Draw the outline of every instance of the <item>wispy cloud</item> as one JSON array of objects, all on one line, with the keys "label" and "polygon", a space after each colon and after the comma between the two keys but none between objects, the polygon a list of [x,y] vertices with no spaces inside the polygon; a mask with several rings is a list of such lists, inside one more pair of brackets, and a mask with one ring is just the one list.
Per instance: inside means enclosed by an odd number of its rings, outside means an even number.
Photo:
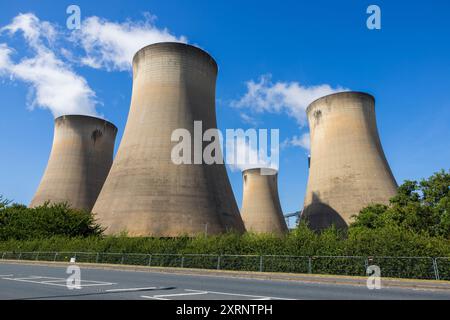
[{"label": "wispy cloud", "polygon": [[282,143],[282,147],[289,147],[293,146],[294,147],[300,147],[304,149],[309,151],[310,149],[310,134],[308,133],[303,133],[303,134],[299,136],[295,135],[291,138],[287,139]]},{"label": "wispy cloud", "polygon": [[251,80],[246,83],[247,91],[241,98],[232,102],[232,106],[238,108],[245,108],[254,113],[285,113],[296,120],[300,126],[306,125],[306,116],[305,111],[309,104],[315,100],[325,95],[348,90],[341,87],[334,88],[327,84],[311,86],[304,86],[297,82],[272,82],[271,75],[262,75],[258,81]]},{"label": "wispy cloud", "polygon": [[243,123],[248,124],[255,127],[257,126],[259,122],[258,121],[256,118],[246,113],[242,112],[241,112],[239,116]]},{"label": "wispy cloud", "polygon": [[[260,148],[255,144],[250,143],[248,140],[242,137],[238,137],[235,141],[236,144],[234,152],[235,156],[235,160],[227,163],[229,167],[232,171],[242,171],[254,168],[269,168],[273,169],[278,170],[278,162],[273,160],[277,159],[277,154],[272,154],[268,157],[267,149]],[[273,148],[271,151],[274,152]],[[229,151],[227,148],[227,152]]]},{"label": "wispy cloud", "polygon": [[[231,102],[231,106],[237,108],[246,110],[245,116],[241,117],[244,122],[248,119],[253,119],[252,115],[265,113],[280,114],[285,114],[295,120],[299,126],[301,131],[306,125],[306,110],[310,103],[323,96],[342,91],[348,91],[348,89],[339,86],[334,88],[327,84],[308,86],[303,85],[298,82],[285,82],[281,81],[273,82],[270,74],[260,76],[257,81],[251,80],[246,82],[247,91],[242,97]],[[299,135],[295,135],[282,143],[282,147],[300,147],[309,150],[309,133],[304,133]]]},{"label": "wispy cloud", "polygon": [[10,59],[10,57],[13,51],[13,49],[9,47],[8,46],[6,43],[0,43],[0,75],[8,71],[12,63]]},{"label": "wispy cloud", "polygon": [[22,32],[24,37],[30,46],[36,49],[40,49],[43,45],[42,40],[46,40],[49,42],[53,42],[55,39],[57,34],[56,27],[50,23],[46,21],[40,21],[38,17],[31,13],[24,14],[20,14],[13,18],[12,23],[0,29],[0,32],[7,32],[12,35],[18,32]]},{"label": "wispy cloud", "polygon": [[[8,40],[19,34],[23,36],[28,49],[31,49],[32,56],[21,55],[20,59],[13,59],[18,52],[6,43],[0,44],[0,76],[8,76],[13,80],[18,80],[29,84],[29,105],[31,109],[37,107],[50,110],[55,117],[66,114],[78,114],[100,116],[96,109],[98,102],[96,94],[89,85],[86,79],[77,73],[74,68],[80,65],[105,69],[109,71],[126,71],[131,69],[132,58],[136,51],[149,44],[166,41],[187,42],[186,37],[176,37],[167,30],[159,28],[154,25],[155,17],[146,14],[144,21],[116,23],[96,16],[85,18],[81,30],[76,30],[68,37],[69,33],[56,24],[41,20],[33,13],[20,14],[13,18],[10,24],[0,28],[0,36],[6,36]],[[84,54],[79,55],[79,47],[83,50]]]},{"label": "wispy cloud", "polygon": [[35,56],[28,58],[24,58],[16,63],[11,60],[13,50],[5,44],[0,46],[0,68],[13,79],[18,79],[30,85],[30,108],[38,107],[50,110],[55,117],[66,114],[81,114],[98,116],[95,108],[97,103],[95,93],[89,86],[86,79],[74,72],[69,64],[60,59],[48,46],[55,38],[57,34],[56,27],[45,21],[41,21],[32,13],[17,15],[10,24],[0,29],[0,33],[6,33],[11,37],[18,33],[22,34],[29,48],[33,49]]},{"label": "wispy cloud", "polygon": [[138,50],[147,45],[159,42],[181,42],[186,43],[187,39],[183,36],[177,37],[164,28],[164,29],[159,28],[154,25],[154,18],[147,15],[145,21],[141,22],[134,22],[130,21],[122,23],[111,22],[105,19],[95,16],[85,19],[79,33],[75,35],[74,39],[80,43],[86,52],[86,56],[82,58],[82,63],[94,68],[104,68],[109,71],[116,70],[122,71],[131,70],[133,56]]}]

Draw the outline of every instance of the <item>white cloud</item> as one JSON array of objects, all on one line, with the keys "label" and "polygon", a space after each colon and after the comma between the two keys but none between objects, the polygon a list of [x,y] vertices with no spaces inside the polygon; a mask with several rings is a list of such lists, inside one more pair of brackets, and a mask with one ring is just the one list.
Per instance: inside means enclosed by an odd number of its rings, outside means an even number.
[{"label": "white cloud", "polygon": [[236,141],[236,159],[235,163],[230,163],[229,166],[232,171],[242,171],[253,168],[262,167],[269,167],[270,163],[266,159],[260,156],[265,152],[258,152],[257,148],[253,146],[247,141],[244,139],[239,139],[239,137]]},{"label": "white cloud", "polygon": [[232,106],[239,108],[246,108],[255,113],[285,113],[289,116],[295,118],[300,126],[306,125],[306,116],[305,111],[309,104],[315,100],[325,95],[348,90],[341,87],[333,88],[327,84],[312,86],[304,86],[296,82],[280,82],[272,83],[270,75],[262,75],[257,82],[251,80],[246,83],[247,87],[247,92],[243,97],[236,101],[232,101]]},{"label": "white cloud", "polygon": [[95,93],[89,86],[86,80],[82,77],[76,74],[61,61],[56,58],[53,52],[43,50],[34,57],[29,59],[25,59],[15,65],[11,66],[10,70],[13,76],[31,85],[34,92],[34,98],[30,106],[34,108],[35,106],[50,109],[55,117],[68,114],[78,114],[98,116],[95,107],[96,104]]},{"label": "white cloud", "polygon": [[133,22],[115,23],[95,16],[85,19],[82,25],[80,32],[75,36],[75,40],[80,42],[86,53],[86,55],[81,62],[86,65],[95,68],[104,68],[110,71],[115,70],[124,71],[131,70],[133,56],[138,50],[147,45],[159,42],[181,42],[186,43],[187,39],[183,36],[177,37],[172,34],[166,29],[159,29],[153,23],[154,17],[146,16],[145,22]]},{"label": "white cloud", "polygon": [[255,127],[258,125],[258,120],[253,117],[249,115],[246,113],[240,113],[240,117],[243,122],[247,124],[251,125]]},{"label": "white cloud", "polygon": [[[311,86],[304,86],[297,82],[272,82],[271,75],[262,75],[258,81],[251,80],[246,83],[247,91],[239,100],[232,101],[231,106],[238,108],[245,109],[254,114],[261,113],[287,114],[290,117],[295,119],[301,130],[306,124],[306,109],[313,101],[323,96],[338,92],[347,91],[349,90],[342,87],[334,88],[327,84]],[[299,136],[295,135],[291,138],[287,139],[282,143],[282,147],[301,147],[307,150],[310,150],[310,138],[308,132]],[[241,117],[244,122],[254,118],[250,115],[246,113]]]},{"label": "white cloud", "polygon": [[31,13],[17,15],[12,21],[12,23],[0,29],[0,32],[4,32],[6,31],[12,35],[20,31],[23,33],[24,37],[30,46],[36,49],[40,49],[42,45],[42,38],[46,39],[49,42],[53,42],[57,34],[56,28],[50,23],[45,21],[40,21],[38,17]]},{"label": "white cloud", "polygon": [[34,14],[19,14],[10,24],[0,29],[0,32],[6,32],[11,36],[21,31],[28,45],[35,52],[35,56],[30,58],[24,58],[16,64],[10,60],[12,50],[5,45],[0,46],[0,67],[14,79],[18,79],[30,85],[31,99],[30,108],[38,107],[51,110],[55,117],[67,114],[78,114],[98,116],[95,107],[97,102],[95,93],[89,86],[86,80],[81,76],[75,73],[67,63],[57,57],[55,53],[44,44],[44,38],[49,43],[56,38],[56,28],[48,22],[40,21]]},{"label": "white cloud", "polygon": [[283,142],[282,147],[287,147],[291,146],[304,148],[304,149],[309,151],[310,149],[310,135],[309,133],[305,133],[300,136],[298,136],[296,135],[289,139],[287,139]]},{"label": "white cloud", "polygon": [[8,45],[4,43],[0,43],[0,75],[5,72],[9,69],[12,63],[11,62],[10,57],[13,51],[12,49],[8,47]]},{"label": "white cloud", "polygon": [[[251,141],[243,136],[237,136],[233,142],[235,145],[235,149],[231,150],[227,148],[227,163],[232,171],[242,171],[254,168],[268,168],[278,170],[278,165],[279,151],[277,147],[272,145],[268,150],[260,146],[258,148],[258,141],[255,140]],[[229,152],[233,153],[231,154],[232,160],[230,158]],[[272,144],[278,142],[272,140]],[[270,156],[267,154],[270,149]]]}]

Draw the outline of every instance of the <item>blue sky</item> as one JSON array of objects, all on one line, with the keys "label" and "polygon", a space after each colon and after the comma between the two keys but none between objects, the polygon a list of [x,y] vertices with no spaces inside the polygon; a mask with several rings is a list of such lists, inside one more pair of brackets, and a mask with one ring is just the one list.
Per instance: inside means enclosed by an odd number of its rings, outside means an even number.
[{"label": "blue sky", "polygon": [[[131,36],[143,32],[150,40],[160,37],[182,39],[206,49],[219,63],[217,90],[218,123],[220,128],[280,128],[280,141],[289,143],[281,150],[279,184],[281,201],[285,213],[300,210],[307,182],[307,151],[302,145],[302,138],[308,129],[301,117],[310,92],[316,94],[340,88],[369,92],[377,98],[377,120],[384,149],[397,181],[426,177],[441,169],[450,169],[450,25],[448,21],[449,1],[280,1],[136,1],[25,1],[15,2],[0,0],[0,28],[8,27],[0,33],[0,44],[9,49],[9,66],[2,71],[0,53],[0,93],[2,114],[0,118],[0,194],[18,202],[29,203],[44,171],[52,143],[54,113],[81,107],[95,110],[119,127],[118,144],[122,135],[128,112],[132,82],[131,73],[127,70],[126,57],[115,51],[112,57],[98,32],[88,33],[90,27],[118,28]],[[37,67],[31,80],[22,61],[36,58],[38,52],[50,54],[54,61],[53,66],[66,77],[77,79],[80,91],[76,101],[69,95],[49,100],[41,95],[49,93],[52,83],[43,83]],[[12,20],[21,13],[35,17],[41,33],[35,38],[25,39],[22,31],[11,31]],[[73,33],[66,28],[66,8],[71,4],[79,5],[85,34],[73,40]],[[368,30],[366,26],[366,9],[371,4],[380,5],[382,30]],[[228,170],[237,201],[241,202],[241,173]],[[258,89],[255,96],[249,96],[247,85],[251,80]],[[55,31],[54,40],[46,26],[47,21]],[[263,98],[263,104],[252,103],[258,97]]]}]

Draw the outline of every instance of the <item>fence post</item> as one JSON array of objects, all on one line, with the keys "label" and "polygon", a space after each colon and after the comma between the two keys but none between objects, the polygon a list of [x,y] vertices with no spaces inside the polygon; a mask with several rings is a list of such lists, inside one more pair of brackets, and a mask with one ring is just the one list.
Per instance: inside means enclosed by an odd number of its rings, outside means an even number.
[{"label": "fence post", "polygon": [[151,267],[152,257],[151,253],[149,256],[148,266]]},{"label": "fence post", "polygon": [[39,252],[38,250],[35,260],[37,261],[39,257]]},{"label": "fence post", "polygon": [[97,252],[96,255],[96,264],[100,263],[99,262],[99,252]]},{"label": "fence post", "polygon": [[3,252],[2,255],[2,260],[4,260],[4,255],[5,257],[6,252]]},{"label": "fence post", "polygon": [[185,259],[184,255],[182,255],[181,260],[181,268],[184,268],[184,263]]},{"label": "fence post", "polygon": [[124,262],[125,254],[122,254],[121,263],[123,266]]},{"label": "fence post", "polygon": [[55,262],[58,255],[58,252],[55,252],[54,260],[53,261]]},{"label": "fence post", "polygon": [[312,274],[312,257],[308,257],[308,273],[311,274]]},{"label": "fence post", "polygon": [[438,280],[440,280],[439,270],[437,260],[436,258],[432,258],[433,266],[435,275],[435,279]]},{"label": "fence post", "polygon": [[264,264],[263,257],[261,254],[260,259],[260,264],[259,268],[260,272],[263,272],[264,270]]},{"label": "fence post", "polygon": [[220,270],[221,268],[221,255],[218,255],[217,266],[217,270]]},{"label": "fence post", "polygon": [[21,260],[22,252],[20,252],[19,255],[18,260]]}]

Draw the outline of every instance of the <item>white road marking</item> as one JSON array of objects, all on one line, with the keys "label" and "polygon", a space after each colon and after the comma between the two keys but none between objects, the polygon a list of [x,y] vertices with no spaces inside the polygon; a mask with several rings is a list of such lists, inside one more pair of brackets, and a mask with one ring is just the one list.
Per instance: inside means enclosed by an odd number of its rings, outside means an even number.
[{"label": "white road marking", "polygon": [[206,291],[190,289],[184,289],[187,293],[169,294],[149,296],[141,296],[141,298],[149,299],[164,300],[171,300],[167,298],[174,297],[190,296],[201,295],[224,295],[231,296],[240,297],[255,298],[249,300],[295,300],[293,299],[284,298],[276,297],[262,296],[242,294],[236,293],[222,292],[210,291]]},{"label": "white road marking", "polygon": [[156,295],[153,297],[160,298],[170,297],[179,296],[184,296],[201,295],[208,294],[208,292],[204,291],[198,291],[196,292],[184,293],[174,294]]},{"label": "white road marking", "polygon": [[13,274],[9,274],[7,275],[0,275],[0,278],[6,277],[10,277],[15,276]]},{"label": "white road marking", "polygon": [[64,278],[49,277],[41,276],[30,276],[28,277],[14,278],[12,279],[21,280],[36,280],[47,279],[51,279],[60,280]]},{"label": "white road marking", "polygon": [[105,292],[127,292],[142,291],[158,289],[158,287],[149,287],[145,288],[131,288],[117,289],[113,289],[105,290]]},{"label": "white road marking", "polygon": [[[4,280],[8,280],[12,281],[32,283],[39,284],[65,287],[67,286],[66,282],[67,280],[63,278],[48,277],[32,276],[31,277],[21,278],[3,278]],[[103,282],[99,281],[83,280],[81,280],[81,287],[102,286],[109,286],[117,284],[115,283]],[[64,284],[59,284],[56,282],[64,282]],[[46,279],[54,279],[52,280],[44,280]]]},{"label": "white road marking", "polygon": [[149,299],[160,300],[170,300],[168,299],[155,297],[149,296],[141,296],[141,298]]},{"label": "white road marking", "polygon": [[62,286],[67,286],[65,285],[51,283],[47,283],[39,281],[28,280],[24,279],[8,278],[4,278],[2,279],[7,280],[21,282],[31,283],[47,285]]},{"label": "white road marking", "polygon": [[[164,298],[171,297],[182,296],[186,296],[201,295],[208,294],[208,292],[206,291],[195,291],[197,292],[182,293],[174,294],[156,295],[155,295],[150,298]],[[144,297],[143,295],[142,297]]]},{"label": "white road marking", "polygon": [[[286,300],[295,300],[293,299],[276,297],[264,296],[251,295],[235,293],[222,292],[208,291],[206,292],[210,294],[225,295],[233,296],[250,297],[266,299]],[[184,289],[187,291],[192,291],[194,292],[199,290],[188,289]],[[258,299],[253,299],[256,300],[260,300]]]}]

